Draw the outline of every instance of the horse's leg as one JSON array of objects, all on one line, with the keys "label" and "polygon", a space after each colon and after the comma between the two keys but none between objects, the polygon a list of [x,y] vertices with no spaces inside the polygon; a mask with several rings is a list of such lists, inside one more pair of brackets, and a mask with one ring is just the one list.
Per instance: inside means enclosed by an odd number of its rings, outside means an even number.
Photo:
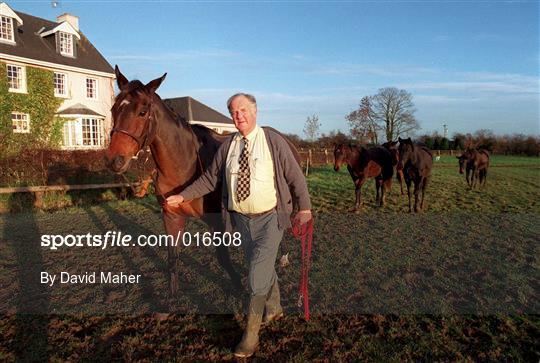
[{"label": "horse's leg", "polygon": [[[180,245],[174,246],[170,245],[167,247],[168,257],[169,286],[171,298],[173,297],[179,292],[179,259]],[[181,215],[163,211],[163,219],[166,232],[168,235],[172,235],[175,240],[178,233],[183,233],[185,226],[185,218]]]},{"label": "horse's leg", "polygon": [[470,188],[471,186],[471,184],[469,179],[470,175],[470,168],[467,167],[466,170],[466,178],[467,184]]},{"label": "horse's leg", "polygon": [[425,192],[429,181],[429,177],[424,177],[423,179],[422,188],[421,205],[421,210],[424,211],[424,204]]},{"label": "horse's leg", "polygon": [[423,177],[419,176],[421,177],[415,178],[414,183],[414,198],[415,196],[414,209],[415,213],[419,212],[418,205],[419,194]]},{"label": "horse's leg", "polygon": [[403,171],[401,170],[396,170],[396,177],[400,184],[400,187],[401,195],[404,195],[403,184],[403,178],[404,180]]},{"label": "horse's leg", "polygon": [[361,195],[361,190],[362,186],[364,183],[365,179],[363,178],[358,178],[355,183],[356,185],[355,190],[356,198],[355,207],[353,211],[356,212],[360,212],[362,204]]},{"label": "horse's leg", "polygon": [[381,203],[380,205],[381,207],[385,205],[386,201],[386,195],[391,189],[392,178],[390,176],[390,178],[384,181],[383,180],[382,193]]},{"label": "horse's leg", "polygon": [[405,180],[407,189],[408,203],[409,209],[409,213],[412,212],[411,205],[411,201],[410,188],[411,180],[407,178]]},{"label": "horse's leg", "polygon": [[381,184],[381,180],[377,178],[375,178],[376,196],[376,204],[378,204],[380,199],[380,190],[382,186]]}]

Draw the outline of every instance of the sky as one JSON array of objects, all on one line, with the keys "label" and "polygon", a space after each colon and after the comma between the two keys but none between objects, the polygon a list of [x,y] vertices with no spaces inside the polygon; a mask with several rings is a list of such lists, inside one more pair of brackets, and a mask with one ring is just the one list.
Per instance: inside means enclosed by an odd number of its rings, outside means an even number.
[{"label": "sky", "polygon": [[259,124],[272,126],[282,131],[305,137],[303,130],[307,117],[316,114],[319,118],[322,133],[339,130],[348,134],[349,128],[345,116],[358,107],[361,97],[375,94],[383,87],[396,87],[411,92],[421,128],[417,133],[443,132],[443,124],[447,125],[449,134],[487,129],[499,134],[540,134],[539,21],[539,1],[191,1],[68,1],[59,0],[56,8],[48,1],[6,1],[15,10],[52,20],[65,11],[78,16],[81,30],[113,67],[116,63],[128,79],[139,79],[145,83],[167,72],[167,77],[157,92],[162,98],[190,96],[225,114],[227,97],[238,92],[251,93],[257,97]]}]

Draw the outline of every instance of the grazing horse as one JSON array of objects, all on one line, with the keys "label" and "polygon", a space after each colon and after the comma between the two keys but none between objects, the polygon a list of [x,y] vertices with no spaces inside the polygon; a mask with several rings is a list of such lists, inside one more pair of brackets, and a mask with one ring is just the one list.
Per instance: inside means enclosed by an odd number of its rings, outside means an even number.
[{"label": "grazing horse", "polygon": [[339,171],[341,165],[345,163],[355,186],[356,199],[355,206],[352,210],[354,212],[360,212],[362,203],[361,196],[361,188],[368,178],[375,178],[376,194],[376,200],[382,207],[385,203],[386,191],[390,191],[391,187],[391,181],[393,174],[392,157],[389,151],[382,147],[375,147],[368,149],[361,147],[353,147],[340,144],[335,146],[334,153],[334,171]]},{"label": "grazing horse", "polygon": [[[157,170],[154,180],[156,196],[163,210],[163,220],[167,234],[174,236],[184,232],[186,218],[193,217],[200,218],[215,231],[224,231],[224,226],[221,216],[221,187],[217,187],[215,191],[202,198],[195,199],[175,207],[169,206],[164,200],[169,196],[178,193],[200,176],[211,162],[219,146],[227,136],[222,136],[203,126],[189,124],[184,120],[178,119],[155,92],[165,78],[166,74],[145,85],[138,80],[128,81],[116,66],[115,71],[120,92],[116,97],[112,110],[113,126],[110,143],[106,153],[107,163],[110,169],[117,173],[122,173],[128,170],[132,157],[149,145]],[[169,283],[171,295],[176,295],[179,287],[179,271],[178,260],[180,246],[168,246],[168,261]],[[218,261],[228,274],[235,288],[241,289],[241,280],[231,263],[227,247],[221,245],[215,248]]]},{"label": "grazing horse", "polygon": [[466,172],[466,180],[468,185],[472,190],[477,184],[481,186],[485,185],[487,177],[487,171],[490,163],[490,159],[488,151],[484,149],[477,150],[468,148],[468,149],[464,151],[462,155],[457,157],[459,161],[459,170],[460,174],[464,174],[464,168]]},{"label": "grazing horse", "polygon": [[399,160],[398,142],[396,141],[389,141],[387,142],[386,142],[381,145],[389,151],[392,157],[392,164],[394,169],[396,173],[396,177],[400,184],[400,187],[401,195],[404,195],[403,184],[404,175],[402,170],[398,170],[397,167]]},{"label": "grazing horse", "polygon": [[[410,138],[404,139],[399,138],[399,162],[397,168],[402,171],[406,182],[409,207],[409,212],[412,212],[411,207],[411,199],[410,190],[411,182],[414,182],[414,194],[415,198],[414,211],[418,212],[424,209],[424,203],[425,193],[431,174],[433,163],[433,157],[430,151],[424,146],[413,143]],[[420,204],[420,208],[418,205],[420,191],[422,194]]]}]

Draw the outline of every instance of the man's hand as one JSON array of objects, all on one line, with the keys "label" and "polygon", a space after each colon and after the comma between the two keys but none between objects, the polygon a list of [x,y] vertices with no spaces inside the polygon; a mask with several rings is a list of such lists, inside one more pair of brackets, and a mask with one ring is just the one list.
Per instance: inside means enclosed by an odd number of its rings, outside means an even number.
[{"label": "man's hand", "polygon": [[310,220],[312,219],[312,215],[311,210],[302,210],[298,212],[297,213],[294,218],[294,222],[295,224],[300,226],[306,223]]},{"label": "man's hand", "polygon": [[184,198],[180,195],[179,194],[177,195],[172,195],[167,198],[166,197],[166,202],[169,206],[174,207],[178,206],[184,202]]}]

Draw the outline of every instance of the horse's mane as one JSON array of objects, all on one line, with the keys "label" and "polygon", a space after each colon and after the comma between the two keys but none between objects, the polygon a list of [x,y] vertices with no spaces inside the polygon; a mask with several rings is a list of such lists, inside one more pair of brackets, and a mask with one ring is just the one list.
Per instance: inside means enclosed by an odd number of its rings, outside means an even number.
[{"label": "horse's mane", "polygon": [[433,157],[433,155],[430,149],[426,146],[422,145],[417,145],[421,147],[420,148],[426,152],[432,157]]}]

